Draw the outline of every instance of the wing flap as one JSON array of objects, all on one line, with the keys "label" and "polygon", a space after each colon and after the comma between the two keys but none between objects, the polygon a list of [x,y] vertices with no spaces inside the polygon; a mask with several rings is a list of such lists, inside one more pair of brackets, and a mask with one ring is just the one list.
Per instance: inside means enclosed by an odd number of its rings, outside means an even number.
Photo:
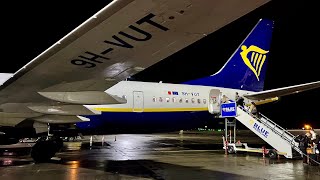
[{"label": "wing flap", "polygon": [[40,106],[29,106],[29,108],[36,112],[44,114],[61,115],[92,115],[101,114],[101,112],[97,111],[90,110],[82,105],[57,105],[53,106],[44,105]]},{"label": "wing flap", "polygon": [[58,124],[62,124],[67,123],[67,124],[71,123],[82,122],[89,121],[91,120],[82,116],[72,116],[54,115],[44,115],[39,117],[33,118],[32,119],[41,123],[47,123]]},{"label": "wing flap", "polygon": [[11,118],[5,117],[0,117],[0,126],[14,126],[25,120],[27,118],[21,117],[9,117]]},{"label": "wing flap", "polygon": [[86,91],[104,91],[119,82],[114,79],[87,79],[89,80],[70,82],[68,83],[64,82],[60,84],[57,84],[53,86],[40,90],[43,92],[67,92]]},{"label": "wing flap", "polygon": [[47,98],[52,100],[66,103],[77,104],[120,104],[128,102],[124,98],[112,95],[110,95],[102,91],[80,91],[78,92],[38,92],[38,93]]},{"label": "wing flap", "polygon": [[42,115],[43,114],[37,113],[33,112],[35,113],[12,113],[0,112],[0,118],[25,118],[23,119],[35,117]]}]

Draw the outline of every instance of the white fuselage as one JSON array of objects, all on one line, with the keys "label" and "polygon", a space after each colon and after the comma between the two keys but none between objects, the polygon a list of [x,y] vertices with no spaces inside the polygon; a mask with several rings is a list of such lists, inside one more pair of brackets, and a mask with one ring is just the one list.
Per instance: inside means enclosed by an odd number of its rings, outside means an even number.
[{"label": "white fuselage", "polygon": [[141,82],[133,81],[121,81],[112,87],[104,91],[109,94],[124,98],[127,100],[127,103],[121,104],[95,105],[84,105],[89,109],[94,111],[107,112],[167,112],[190,111],[208,111],[209,96],[210,90],[215,89],[220,90],[221,94],[227,96],[229,99],[234,100],[236,92],[241,96],[250,92],[241,90],[217,87],[194,85],[175,84],[161,83]]}]

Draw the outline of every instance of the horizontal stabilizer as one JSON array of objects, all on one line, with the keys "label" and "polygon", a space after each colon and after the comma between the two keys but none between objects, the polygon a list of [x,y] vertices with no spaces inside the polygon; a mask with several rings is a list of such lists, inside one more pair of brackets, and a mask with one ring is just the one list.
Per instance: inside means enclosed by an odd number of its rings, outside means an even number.
[{"label": "horizontal stabilizer", "polygon": [[33,118],[32,119],[34,120],[43,123],[61,124],[66,123],[74,123],[79,122],[90,121],[90,119],[80,116],[71,116],[53,115],[44,115],[39,117]]},{"label": "horizontal stabilizer", "polygon": [[79,92],[39,92],[39,94],[49,99],[62,102],[76,104],[96,104],[94,105],[103,104],[117,104],[126,103],[126,99],[111,95],[101,91],[81,91]]},{"label": "horizontal stabilizer", "polygon": [[304,91],[313,89],[318,88],[320,87],[320,81],[316,81],[316,82],[307,83],[299,85],[292,86],[280,88],[269,90],[253,93],[251,93],[243,96],[245,97],[252,100],[261,100],[270,98],[283,96],[292,94],[299,93]]},{"label": "horizontal stabilizer", "polygon": [[99,111],[92,111],[88,109],[82,105],[63,105],[59,106],[27,106],[33,111],[45,114],[60,115],[90,115],[101,114],[101,112]]}]

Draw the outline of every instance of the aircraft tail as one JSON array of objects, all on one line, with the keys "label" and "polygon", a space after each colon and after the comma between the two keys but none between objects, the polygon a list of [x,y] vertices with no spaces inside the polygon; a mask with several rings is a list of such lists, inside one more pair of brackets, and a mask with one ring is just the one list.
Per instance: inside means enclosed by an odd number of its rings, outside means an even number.
[{"label": "aircraft tail", "polygon": [[223,67],[216,73],[208,77],[198,79],[189,81],[182,84],[199,85],[212,86],[229,88],[245,90],[252,91],[262,91],[264,87],[264,83],[266,71],[267,58],[268,58],[271,39],[273,27],[273,21],[265,19],[261,19],[249,34],[232,55]]}]

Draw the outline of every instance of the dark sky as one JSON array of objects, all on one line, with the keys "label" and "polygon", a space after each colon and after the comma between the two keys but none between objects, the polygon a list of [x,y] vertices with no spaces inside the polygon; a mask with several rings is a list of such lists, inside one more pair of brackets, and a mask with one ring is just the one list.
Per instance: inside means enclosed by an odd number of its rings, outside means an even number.
[{"label": "dark sky", "polygon": [[[318,20],[318,10],[315,1],[307,0],[273,0],[271,2],[190,46],[157,64],[134,77],[138,80],[147,81],[160,81],[172,83],[177,83],[213,74],[222,67],[229,57],[261,17],[275,20],[275,25],[269,59],[265,89],[277,88],[320,80],[320,70],[318,64],[320,60],[318,53],[320,50]],[[59,0],[47,0],[45,1],[11,1],[1,6],[2,27],[1,39],[2,45],[1,72],[13,73],[76,27],[107,4],[109,0],[82,1],[74,0],[63,1]],[[283,97],[279,102],[264,105],[260,108],[263,113],[279,124],[289,128],[299,128],[305,123],[311,123],[315,127],[320,128],[320,112],[319,108],[320,96],[320,89]]]}]

